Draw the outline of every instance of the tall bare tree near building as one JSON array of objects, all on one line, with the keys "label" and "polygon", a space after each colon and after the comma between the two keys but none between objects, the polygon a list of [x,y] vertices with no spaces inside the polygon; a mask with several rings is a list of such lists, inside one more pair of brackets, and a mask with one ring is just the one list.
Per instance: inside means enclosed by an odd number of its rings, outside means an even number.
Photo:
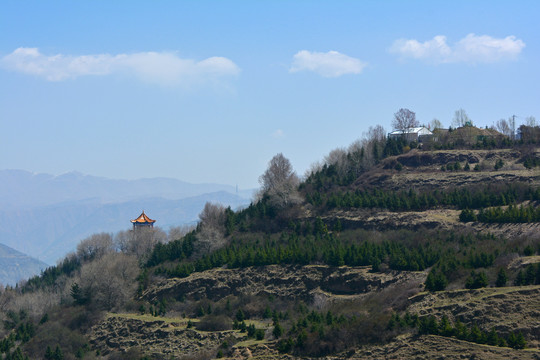
[{"label": "tall bare tree near building", "polygon": [[443,125],[442,124],[438,119],[434,118],[430,123],[430,130],[432,131],[436,129],[442,129]]},{"label": "tall bare tree near building", "polygon": [[80,260],[87,261],[92,260],[98,258],[98,259],[105,255],[114,251],[113,240],[111,234],[105,233],[97,233],[99,234],[94,234],[83,240],[78,244],[77,249],[77,256]]},{"label": "tall bare tree near building", "polygon": [[298,203],[300,199],[298,192],[299,179],[294,170],[289,160],[280,153],[273,157],[269,163],[267,170],[260,176],[259,181],[261,185],[260,197],[262,198],[264,195],[268,196],[269,204],[278,208],[283,208],[290,205]]},{"label": "tall bare tree near building", "polygon": [[495,126],[496,130],[506,136],[511,137],[512,129],[511,131],[511,126],[508,122],[508,121],[504,119],[499,119],[495,124]]},{"label": "tall bare tree near building", "polygon": [[456,127],[461,127],[465,126],[468,122],[471,122],[471,120],[464,109],[460,108],[460,109],[455,111],[453,121],[453,125]]},{"label": "tall bare tree near building", "polygon": [[404,131],[402,132],[406,133],[408,129],[419,126],[419,123],[416,118],[415,112],[405,108],[401,108],[394,114],[394,118],[392,122],[393,129]]},{"label": "tall bare tree near building", "polygon": [[117,249],[126,254],[136,255],[140,259],[144,261],[157,243],[165,243],[167,240],[167,234],[158,227],[144,227],[139,229],[118,232],[115,237],[115,241]]},{"label": "tall bare tree near building", "polygon": [[[386,132],[384,128],[380,125],[375,125],[377,126],[370,126],[368,130],[364,135],[365,139],[368,143],[375,142],[384,142],[386,138]],[[418,125],[418,123],[416,120],[411,124],[414,126],[408,126],[410,127],[414,127]],[[413,112],[412,114],[415,116]]]},{"label": "tall bare tree near building", "polygon": [[537,125],[536,118],[533,116],[529,116],[525,118],[525,125],[531,127],[536,127]]}]

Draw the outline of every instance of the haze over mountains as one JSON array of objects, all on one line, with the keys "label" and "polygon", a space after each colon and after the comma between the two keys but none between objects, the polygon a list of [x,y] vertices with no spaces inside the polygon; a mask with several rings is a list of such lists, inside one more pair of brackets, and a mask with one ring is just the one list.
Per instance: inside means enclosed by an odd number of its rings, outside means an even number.
[{"label": "haze over mountains", "polygon": [[157,220],[156,225],[167,231],[169,227],[193,223],[206,202],[218,202],[233,209],[249,204],[253,190],[237,191],[234,186],[215,184],[191,184],[176,179],[158,178],[131,180],[121,180],[98,177],[72,172],[58,176],[46,174],[36,174],[21,170],[1,170],[0,175],[0,243],[48,263],[53,264],[67,253],[75,249],[78,242],[88,235],[98,232],[114,232],[131,228],[129,220],[138,216],[143,209],[152,218]]},{"label": "haze over mountains", "polygon": [[0,244],[0,284],[15,286],[18,280],[26,279],[36,274],[47,267],[46,263],[42,262],[2,244]]},{"label": "haze over mountains", "polygon": [[78,172],[71,172],[57,176],[46,174],[38,174],[22,170],[0,170],[0,204],[3,208],[24,209],[79,200],[96,199],[103,203],[121,202],[148,197],[158,197],[172,200],[185,198],[209,193],[222,191],[238,195],[243,198],[250,199],[253,190],[242,190],[237,193],[234,186],[218,184],[193,184],[170,178],[150,178],[131,180],[112,179],[82,174]]}]

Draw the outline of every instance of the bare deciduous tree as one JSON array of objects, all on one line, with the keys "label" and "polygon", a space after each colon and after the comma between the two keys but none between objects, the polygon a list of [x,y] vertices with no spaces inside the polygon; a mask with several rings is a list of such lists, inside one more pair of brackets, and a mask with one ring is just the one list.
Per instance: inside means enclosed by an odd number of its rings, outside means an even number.
[{"label": "bare deciduous tree", "polygon": [[167,234],[158,227],[145,227],[132,230],[117,232],[115,239],[116,246],[118,250],[126,254],[136,255],[140,259],[144,261],[157,243],[165,243],[167,240]]},{"label": "bare deciduous tree", "polygon": [[184,225],[182,226],[170,227],[168,234],[168,242],[180,239],[190,232],[194,230],[196,226],[188,225]]},{"label": "bare deciduous tree", "polygon": [[309,176],[318,172],[321,171],[324,165],[321,161],[317,161],[313,163],[312,163],[308,169],[306,171],[304,175],[306,179]]},{"label": "bare deciduous tree", "polygon": [[120,306],[126,302],[133,294],[136,288],[135,280],[139,273],[138,261],[135,256],[118,253],[110,253],[97,260],[83,265],[80,271],[80,285],[85,293],[90,294],[92,302],[99,308],[109,310]]},{"label": "bare deciduous tree", "polygon": [[208,226],[216,228],[224,228],[225,220],[225,207],[220,204],[207,202],[199,215],[200,223],[205,226]]},{"label": "bare deciduous tree", "polygon": [[537,126],[536,119],[534,116],[529,116],[525,118],[525,125],[531,127],[535,127]]},{"label": "bare deciduous tree", "polygon": [[348,170],[348,165],[347,152],[342,148],[338,148],[333,150],[326,156],[324,160],[327,165],[332,165],[336,167],[337,172],[340,176],[344,176]]},{"label": "bare deciduous tree", "polygon": [[225,235],[225,207],[220,204],[215,204],[207,202],[199,215],[200,222],[199,223],[199,231],[197,235],[197,241],[195,252],[195,256],[201,256],[214,251],[222,247],[226,244]]},{"label": "bare deciduous tree", "polygon": [[432,131],[436,129],[442,129],[443,125],[442,124],[438,119],[434,118],[430,123],[430,128]]},{"label": "bare deciduous tree", "polygon": [[87,261],[104,256],[104,255],[114,251],[113,240],[111,234],[105,233],[101,233],[97,234],[94,234],[83,240],[78,244],[77,249],[76,255],[79,260]]},{"label": "bare deciduous tree", "polygon": [[[386,137],[386,130],[381,125],[378,125],[374,126],[370,126],[367,133],[365,134],[367,142],[381,142],[385,141]],[[413,126],[409,126],[409,127],[413,127],[418,125],[417,121],[415,126],[413,121]],[[415,113],[412,113],[414,117],[415,117]]]},{"label": "bare deciduous tree", "polygon": [[511,127],[509,123],[504,119],[499,119],[495,124],[495,128],[501,133],[509,137],[511,136]]},{"label": "bare deciduous tree", "polygon": [[299,178],[294,171],[289,160],[280,153],[271,159],[267,169],[259,179],[259,183],[261,184],[261,197],[267,194],[270,205],[281,208],[300,202],[300,197],[298,193]]},{"label": "bare deciduous tree", "polygon": [[132,239],[132,230],[128,230],[124,231],[120,231],[115,234],[114,239],[115,246],[117,250],[123,253],[128,253],[129,249],[129,245]]},{"label": "bare deciduous tree", "polygon": [[51,289],[42,289],[34,291],[19,294],[13,298],[9,306],[9,310],[17,312],[24,310],[31,316],[35,318],[41,317],[47,310],[60,303],[60,295]]},{"label": "bare deciduous tree", "polygon": [[224,236],[224,232],[216,228],[211,226],[207,226],[203,225],[199,231],[197,235],[197,242],[195,246],[195,256],[198,257],[212,252],[221,248],[226,245],[226,240]]},{"label": "bare deciduous tree", "polygon": [[394,129],[403,131],[404,133],[411,128],[416,127],[420,124],[416,119],[415,113],[405,108],[401,108],[394,114],[394,118],[392,122]]},{"label": "bare deciduous tree", "polygon": [[454,126],[458,127],[462,127],[466,125],[469,122],[471,122],[471,120],[464,109],[460,108],[460,109],[455,111],[453,121]]}]

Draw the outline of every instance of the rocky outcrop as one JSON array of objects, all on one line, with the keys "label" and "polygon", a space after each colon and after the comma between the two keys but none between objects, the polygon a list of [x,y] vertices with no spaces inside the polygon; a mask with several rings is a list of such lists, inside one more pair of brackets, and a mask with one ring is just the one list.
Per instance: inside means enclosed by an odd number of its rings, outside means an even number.
[{"label": "rocky outcrop", "polygon": [[411,152],[398,156],[396,160],[404,166],[413,167],[429,166],[446,164],[456,162],[467,162],[471,164],[479,163],[483,156],[477,152],[468,151],[458,152],[447,152],[439,151],[433,152],[411,151]]},{"label": "rocky outcrop", "polygon": [[[397,191],[412,189],[419,189],[423,191],[439,189],[490,184],[503,184],[515,182],[519,182],[536,185],[540,185],[540,173],[534,169],[526,169],[523,164],[523,155],[519,150],[513,149],[483,150],[454,150],[424,151],[415,149],[404,154],[387,158],[382,161],[380,165],[361,175],[355,182],[359,188],[372,187]],[[460,163],[462,170],[454,171],[442,171],[440,167],[456,163]],[[504,166],[498,170],[493,169],[498,159],[503,160]],[[394,169],[399,162],[403,170],[399,171]],[[470,165],[470,171],[463,170],[466,163]],[[479,171],[474,171],[475,165],[479,165]]]},{"label": "rocky outcrop", "polygon": [[139,348],[147,355],[153,358],[176,358],[188,354],[192,355],[212,349],[217,349],[228,336],[243,337],[234,331],[224,331],[204,332],[186,328],[186,323],[167,322],[160,320],[147,320],[132,318],[112,314],[103,321],[91,329],[89,334],[90,342],[94,349],[98,349],[103,356],[111,352],[125,352],[132,348]]},{"label": "rocky outcrop", "polygon": [[193,274],[186,278],[173,278],[160,281],[143,293],[143,298],[151,302],[163,298],[174,298],[201,299],[205,298],[216,301],[229,295],[250,295],[273,296],[288,299],[299,299],[309,303],[313,301],[315,294],[325,293],[328,298],[334,295],[359,295],[377,291],[392,285],[399,284],[413,280],[420,282],[425,278],[426,274],[422,272],[401,272],[393,271],[386,273],[370,273],[370,267],[334,267],[323,265],[299,266],[281,265],[269,265],[265,266],[231,269],[219,268]]},{"label": "rocky outcrop", "polygon": [[367,346],[350,353],[340,356],[330,357],[327,359],[364,359],[368,360],[383,359],[436,359],[440,360],[453,359],[498,360],[502,360],[513,359],[517,360],[526,359],[540,359],[540,352],[536,350],[516,350],[472,343],[452,338],[430,335],[421,336],[405,335],[397,338],[396,340],[382,346]]},{"label": "rocky outcrop", "polygon": [[498,333],[507,335],[511,332],[521,331],[530,342],[528,346],[533,347],[538,347],[540,342],[540,292],[540,285],[533,286],[492,288],[485,288],[473,290],[459,290],[420,294],[411,298],[408,311],[422,315],[433,315],[440,318],[444,315],[454,321],[458,319],[465,324],[476,324],[485,331],[495,328]]}]

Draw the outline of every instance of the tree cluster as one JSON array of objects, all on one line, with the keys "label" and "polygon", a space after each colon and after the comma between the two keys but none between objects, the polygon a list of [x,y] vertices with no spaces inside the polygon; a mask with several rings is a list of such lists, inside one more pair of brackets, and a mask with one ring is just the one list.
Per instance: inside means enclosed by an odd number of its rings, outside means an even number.
[{"label": "tree cluster", "polygon": [[521,332],[515,333],[511,333],[506,337],[502,336],[493,328],[488,332],[481,330],[475,323],[470,328],[458,320],[453,324],[445,314],[439,322],[435,316],[430,316],[420,317],[416,314],[412,315],[407,313],[401,318],[398,313],[394,313],[388,323],[388,328],[392,329],[399,328],[417,328],[420,334],[429,334],[456,338],[467,341],[482,344],[505,347],[509,346],[516,349],[524,349],[527,344],[523,335]]},{"label": "tree cluster", "polygon": [[485,209],[480,209],[477,213],[469,209],[464,209],[460,214],[460,221],[465,222],[477,221],[487,223],[523,223],[540,222],[540,207],[536,207],[532,205],[524,206],[523,205],[519,206],[509,205],[505,210],[499,206]]},{"label": "tree cluster", "polygon": [[335,266],[347,265],[352,266],[365,266],[369,265],[378,267],[385,262],[390,269],[415,271],[422,270],[432,265],[438,260],[440,249],[427,245],[418,244],[413,247],[407,246],[401,241],[384,241],[378,244],[370,241],[361,241],[357,243],[347,243],[338,239],[335,235],[328,233],[327,226],[321,225],[315,224],[314,229],[318,229],[315,236],[299,236],[295,233],[283,234],[280,241],[265,241],[261,243],[257,241],[242,243],[234,241],[228,246],[202,258],[195,261],[182,261],[174,267],[161,266],[156,269],[156,273],[162,273],[172,277],[186,277],[192,273],[226,265],[233,268],[242,268],[252,266],[260,266],[274,264],[295,264],[304,265],[312,263],[322,263]]},{"label": "tree cluster", "polygon": [[459,188],[444,191],[438,190],[427,192],[418,192],[411,189],[407,191],[394,191],[374,189],[373,190],[335,191],[327,194],[315,191],[306,194],[306,201],[323,209],[346,208],[378,208],[396,211],[425,210],[442,206],[450,206],[462,209],[476,209],[485,207],[502,206],[528,200],[536,201],[540,200],[540,189],[524,184],[508,184],[503,186],[497,185],[490,185],[482,187]]},{"label": "tree cluster", "polygon": [[516,286],[536,285],[540,284],[540,263],[536,264],[530,264],[526,267],[525,271],[522,269],[520,269],[515,279],[514,284]]}]

